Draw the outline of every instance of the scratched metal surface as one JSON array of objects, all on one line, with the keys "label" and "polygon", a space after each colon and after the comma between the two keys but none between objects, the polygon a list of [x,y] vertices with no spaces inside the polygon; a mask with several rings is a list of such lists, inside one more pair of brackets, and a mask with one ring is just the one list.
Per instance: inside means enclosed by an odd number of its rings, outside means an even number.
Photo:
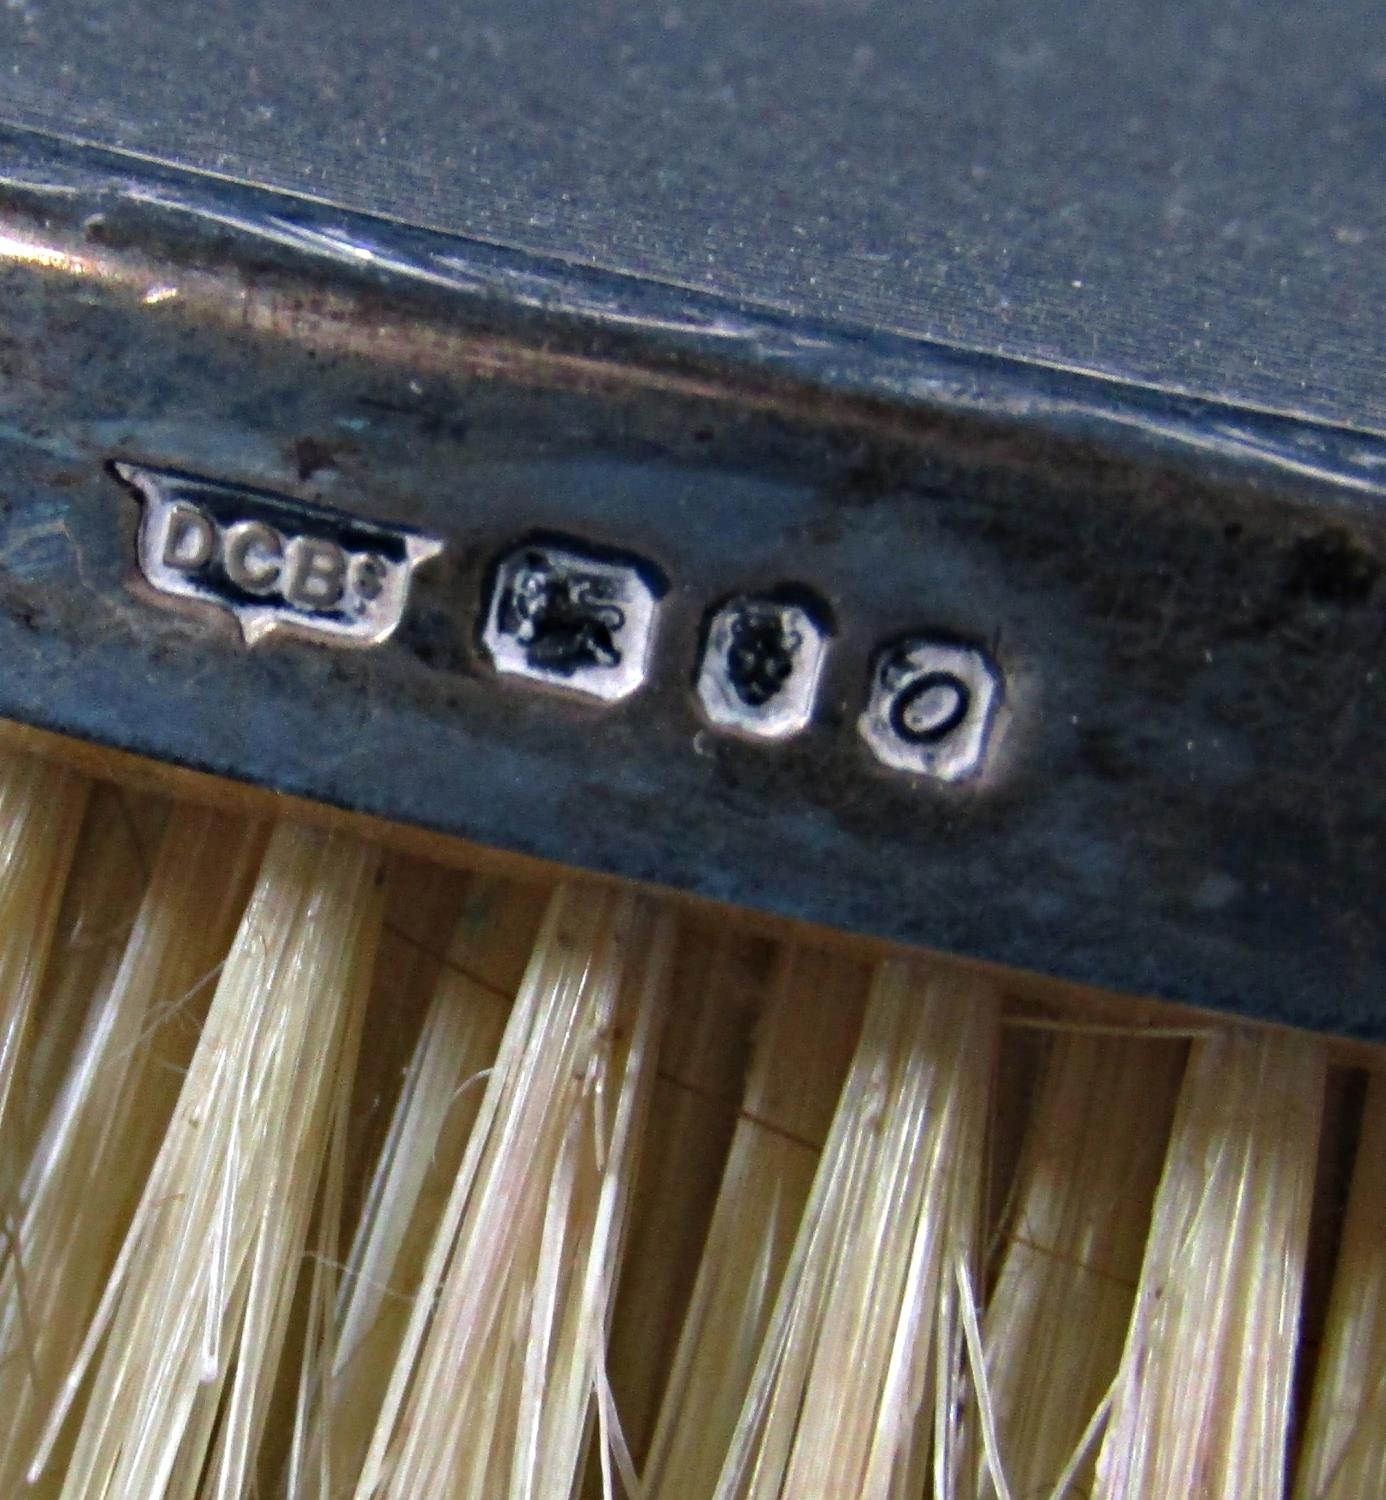
[{"label": "scratched metal surface", "polygon": [[0,118],[426,226],[784,310],[812,322],[837,322],[1386,433],[1386,33],[1378,0],[1277,4],[1261,0],[755,0],[482,0],[457,8],[421,0],[8,0],[0,9]]},{"label": "scratched metal surface", "polygon": [[[1386,819],[1381,648],[1386,636],[1386,443],[1356,434],[923,345],[760,313],[732,302],[380,224],[8,134],[9,181],[0,200],[0,714],[475,840],[810,920],[1125,989],[1360,1034],[1386,1036]],[[190,471],[439,535],[448,554],[422,571],[400,633],[379,649],[349,654],[286,638],[247,651],[229,616],[160,608],[135,575],[135,502],[107,471],[113,458]],[[651,684],[629,701],[596,710],[493,675],[477,643],[488,566],[534,526],[635,552],[671,580]],[[1010,724],[976,783],[934,787],[875,767],[854,732],[873,649],[919,628],[985,645],[1004,673]],[[839,632],[812,725],[781,748],[709,734],[694,705],[693,673],[701,620],[718,598],[787,583],[809,586],[829,601]]]}]

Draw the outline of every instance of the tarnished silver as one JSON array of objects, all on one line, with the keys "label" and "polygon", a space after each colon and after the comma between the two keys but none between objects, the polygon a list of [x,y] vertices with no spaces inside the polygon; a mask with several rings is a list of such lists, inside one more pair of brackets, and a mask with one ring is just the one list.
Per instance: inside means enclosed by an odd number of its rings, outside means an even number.
[{"label": "tarnished silver", "polygon": [[162,594],[230,611],[250,646],[276,630],[344,646],[366,647],[382,643],[401,622],[415,567],[442,551],[442,540],[409,530],[368,523],[286,497],[119,461],[114,470],[137,492],[144,506],[138,537],[138,561],[146,581]]},{"label": "tarnished silver", "polygon": [[782,740],[801,732],[809,723],[828,643],[827,632],[803,605],[767,598],[739,597],[720,607],[709,622],[696,685],[698,701],[709,722],[718,728],[759,739]]},{"label": "tarnished silver", "polygon": [[497,670],[610,703],[626,698],[642,686],[647,674],[658,605],[657,596],[641,564],[633,560],[614,560],[588,553],[575,544],[528,543],[513,550],[496,567],[481,639]]},{"label": "tarnished silver", "polygon": [[868,705],[858,721],[860,734],[879,761],[890,768],[948,782],[961,780],[978,772],[984,760],[1002,688],[999,671],[980,649],[915,637],[884,649],[874,661]]},{"label": "tarnished silver", "polygon": [[[814,318],[467,241],[12,133],[6,136],[0,264],[7,344],[0,530],[0,711],[4,717],[505,850],[819,923],[1105,986],[1361,1034],[1386,1035],[1386,945],[1376,940],[1386,898],[1382,640],[1386,638],[1386,446],[1361,424],[1333,425],[1076,373]],[[341,511],[448,538],[448,554],[414,576],[401,628],[374,652],[236,649],[232,616],[146,584],[135,559],[138,505],[120,497],[106,459],[230,479],[177,492],[213,514],[238,604],[267,605],[278,536],[343,541]],[[632,550],[667,573],[642,692],[587,713],[530,678],[498,677],[482,644],[497,564],[527,538],[563,539],[561,551]],[[699,647],[716,606],[755,587],[831,601],[833,636],[810,726],[797,739],[728,742],[696,702]],[[882,648],[907,638],[986,645],[1004,673],[972,777],[947,783],[968,757],[917,746],[951,714],[944,686],[908,695],[880,762],[857,731]],[[332,594],[335,565],[311,556],[293,573],[292,601]],[[245,496],[247,480],[284,496],[331,495],[330,515]],[[205,547],[194,522],[172,557],[195,568]]]}]

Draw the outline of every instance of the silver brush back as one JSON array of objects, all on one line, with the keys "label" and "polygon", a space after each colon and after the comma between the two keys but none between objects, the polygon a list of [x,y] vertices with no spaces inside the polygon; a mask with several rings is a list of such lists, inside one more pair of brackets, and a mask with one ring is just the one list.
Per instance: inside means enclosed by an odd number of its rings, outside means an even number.
[{"label": "silver brush back", "polygon": [[[157,153],[143,135],[95,130],[106,148],[60,141],[52,111],[1,87],[0,296],[6,331],[0,458],[0,716],[493,847],[781,916],[1135,993],[1367,1036],[1386,1033],[1380,646],[1386,635],[1380,401],[1354,318],[1319,309],[1342,358],[1338,406],[1289,399],[1284,346],[1256,377],[1227,342],[1228,380],[1201,379],[1187,347],[1158,378],[1154,315],[1129,297],[1130,359],[1122,361],[1110,302],[1093,327],[1102,355],[1088,362],[990,336],[984,311],[963,339],[900,321],[919,290],[905,261],[892,262],[893,305],[867,317],[858,277],[831,308],[781,267],[751,296],[736,273],[709,291],[616,246],[601,269],[574,227],[570,256],[532,237],[505,247],[459,233],[495,225],[460,189],[431,217],[405,175],[352,196],[324,146],[338,204],[311,201],[280,140],[261,169],[218,179],[192,125]],[[1381,279],[1354,261],[1366,306]],[[1171,343],[1188,323],[1171,292]],[[1138,277],[1132,244],[1112,242]]]}]

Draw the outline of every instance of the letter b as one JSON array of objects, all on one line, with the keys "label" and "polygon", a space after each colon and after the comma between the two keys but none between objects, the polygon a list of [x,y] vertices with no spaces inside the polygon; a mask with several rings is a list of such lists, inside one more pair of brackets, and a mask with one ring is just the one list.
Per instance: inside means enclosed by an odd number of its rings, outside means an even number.
[{"label": "letter b", "polygon": [[347,560],[344,551],[332,542],[309,537],[300,537],[292,544],[283,591],[286,601],[302,610],[326,612],[341,602],[345,587]]}]

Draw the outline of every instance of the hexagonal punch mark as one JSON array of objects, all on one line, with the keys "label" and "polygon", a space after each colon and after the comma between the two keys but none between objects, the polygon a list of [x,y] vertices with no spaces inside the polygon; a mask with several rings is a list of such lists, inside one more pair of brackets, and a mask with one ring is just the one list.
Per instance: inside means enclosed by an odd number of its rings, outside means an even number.
[{"label": "hexagonal punch mark", "polygon": [[713,614],[707,626],[696,686],[699,703],[709,722],[718,728],[758,739],[782,740],[798,733],[809,724],[829,638],[825,609],[786,599],[744,596],[730,600]]},{"label": "hexagonal punch mark", "polygon": [[880,763],[895,769],[951,783],[976,774],[982,767],[1002,694],[1002,681],[998,669],[980,649],[916,636],[883,650],[874,662],[869,700],[858,724],[860,734]]},{"label": "hexagonal punch mark", "polygon": [[517,676],[605,702],[616,702],[635,692],[646,679],[661,587],[654,569],[638,560],[601,553],[574,542],[541,540],[520,545],[504,556],[495,568],[481,641],[498,672]]}]

